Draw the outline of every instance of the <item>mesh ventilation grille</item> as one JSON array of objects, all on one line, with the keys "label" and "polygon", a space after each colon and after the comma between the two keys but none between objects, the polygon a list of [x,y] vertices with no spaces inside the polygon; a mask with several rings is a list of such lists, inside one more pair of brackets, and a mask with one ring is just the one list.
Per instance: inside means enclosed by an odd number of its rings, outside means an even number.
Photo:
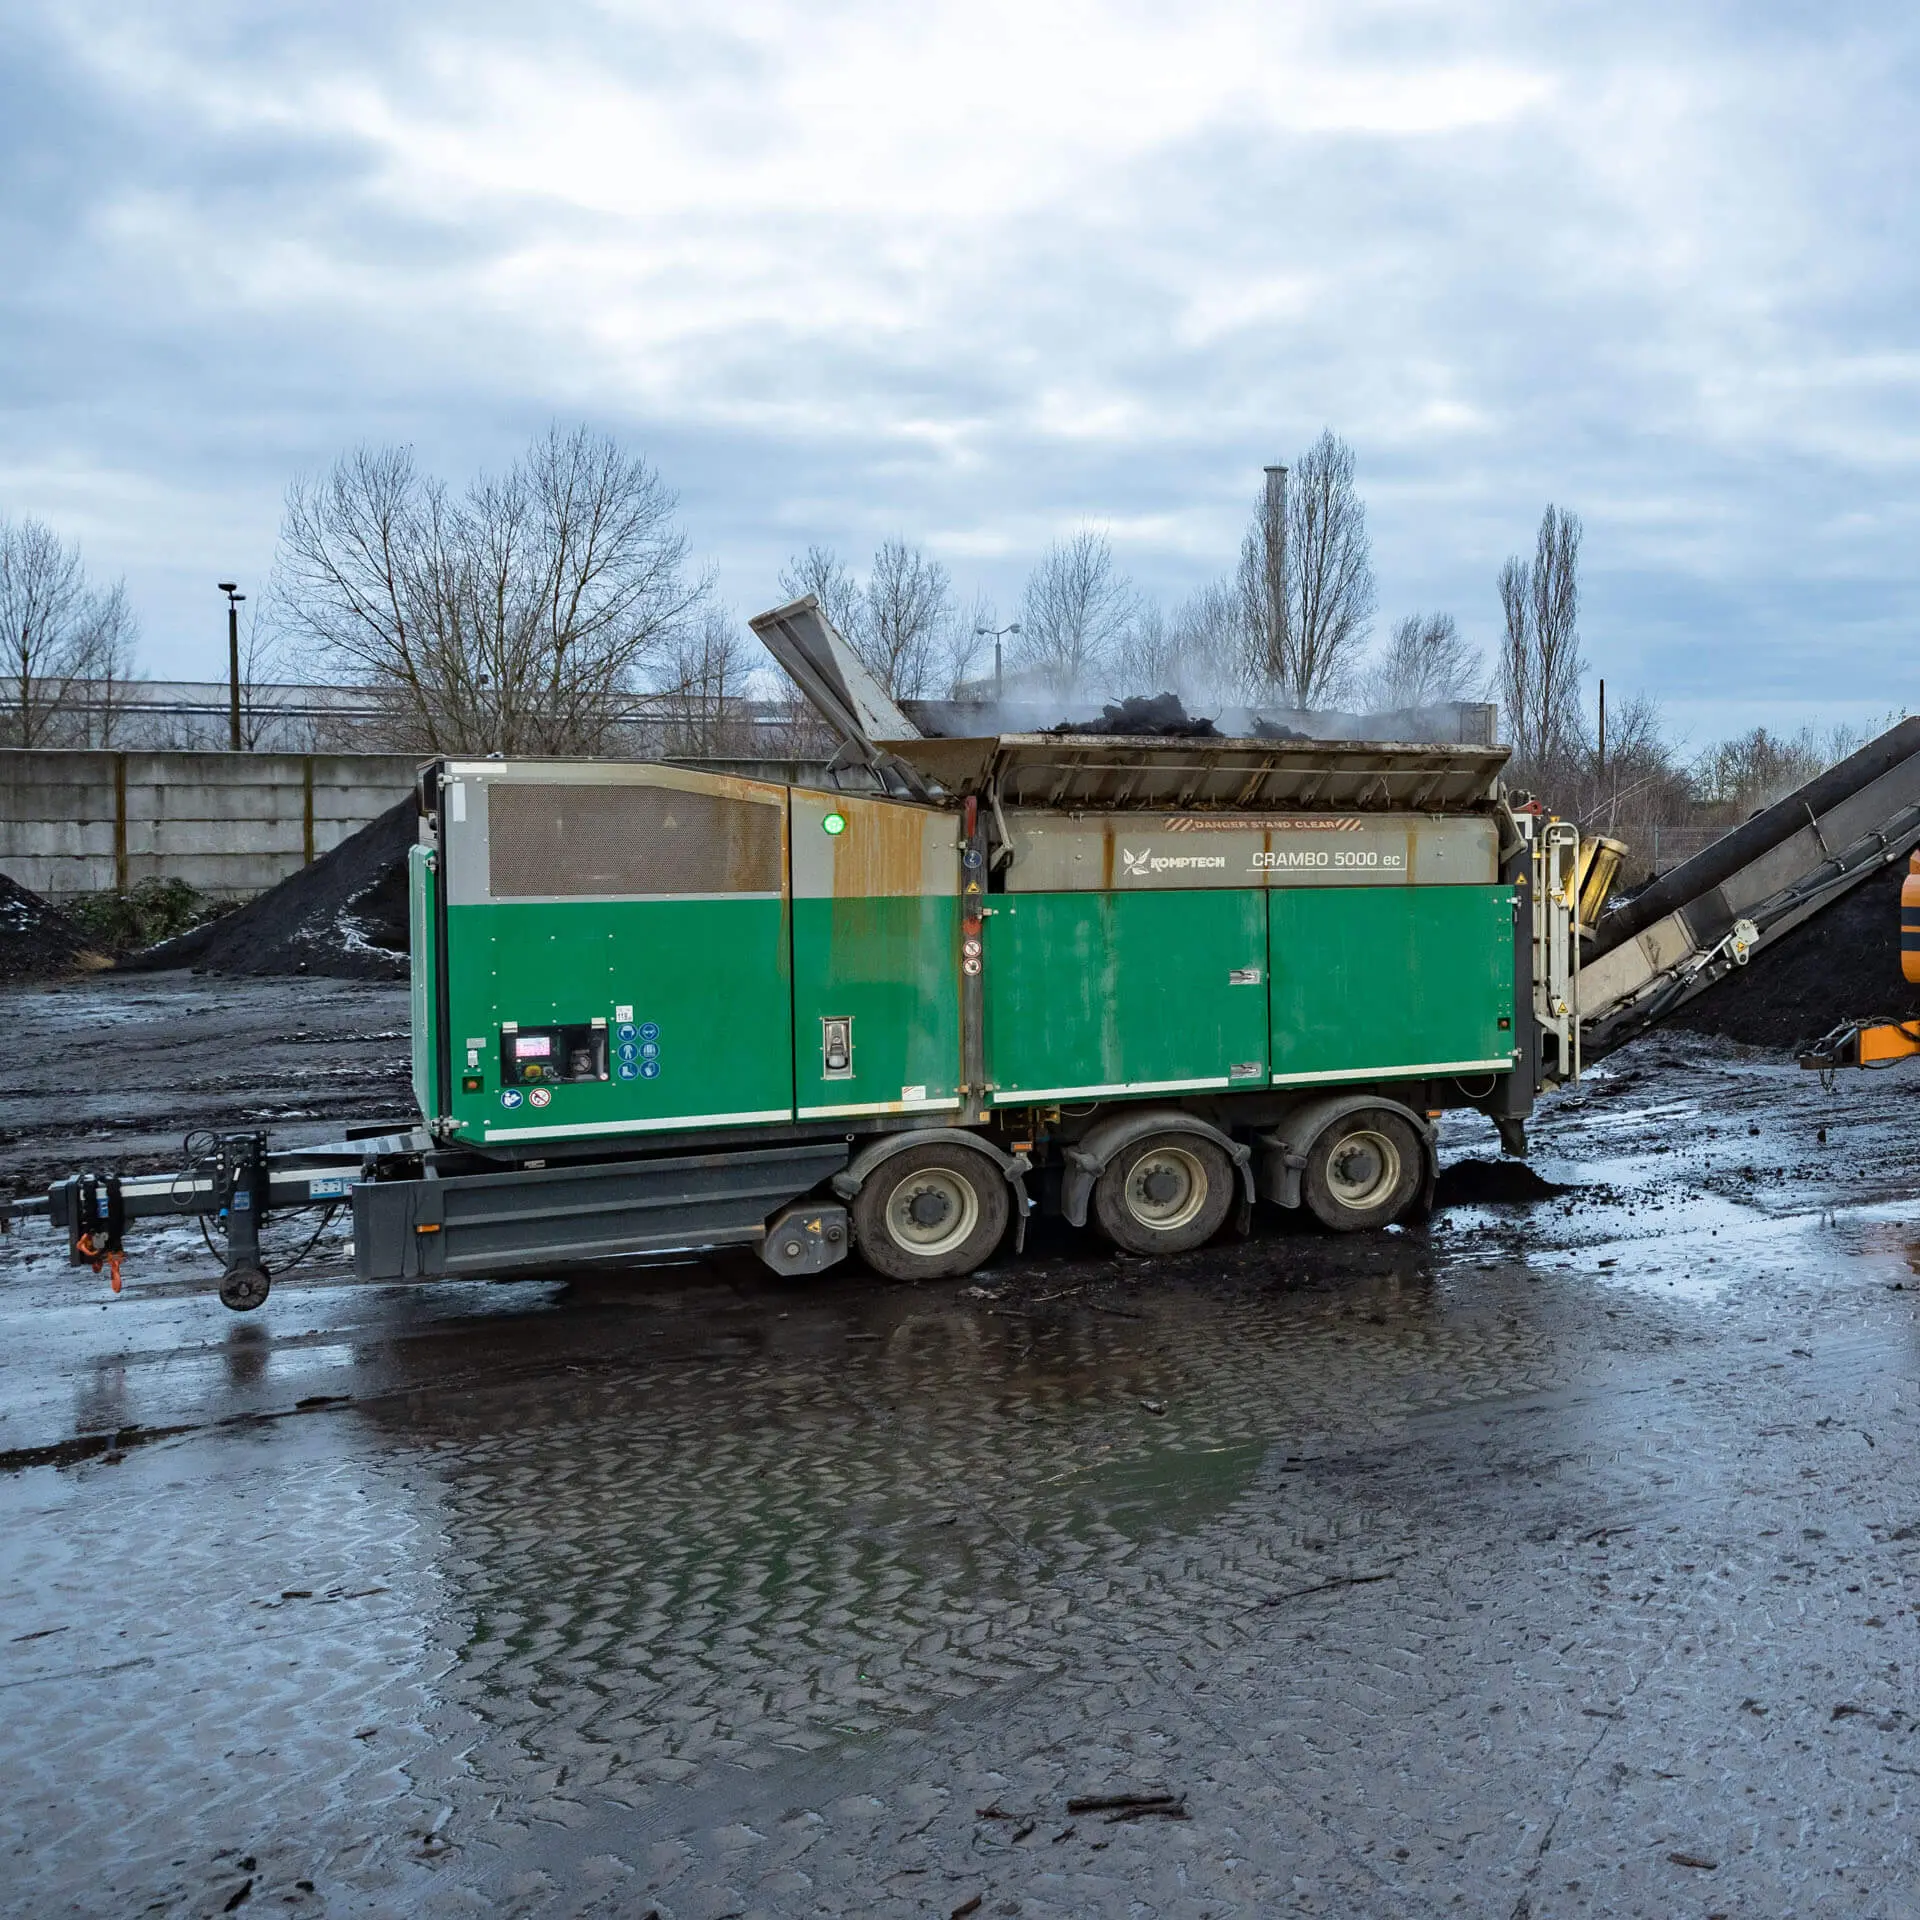
[{"label": "mesh ventilation grille", "polygon": [[623,784],[603,786],[511,784],[502,782],[489,787],[489,892],[493,898],[778,892],[781,888],[781,808],[718,794]]}]

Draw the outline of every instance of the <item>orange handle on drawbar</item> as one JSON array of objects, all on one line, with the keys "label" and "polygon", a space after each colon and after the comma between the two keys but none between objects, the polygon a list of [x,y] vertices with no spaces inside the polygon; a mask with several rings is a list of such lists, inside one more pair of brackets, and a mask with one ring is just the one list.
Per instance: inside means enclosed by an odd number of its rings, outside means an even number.
[{"label": "orange handle on drawbar", "polygon": [[90,1233],[82,1233],[76,1242],[76,1250],[89,1261],[94,1271],[98,1273],[104,1263],[108,1269],[112,1294],[119,1295],[122,1290],[122,1253],[109,1251],[104,1253],[97,1250]]}]

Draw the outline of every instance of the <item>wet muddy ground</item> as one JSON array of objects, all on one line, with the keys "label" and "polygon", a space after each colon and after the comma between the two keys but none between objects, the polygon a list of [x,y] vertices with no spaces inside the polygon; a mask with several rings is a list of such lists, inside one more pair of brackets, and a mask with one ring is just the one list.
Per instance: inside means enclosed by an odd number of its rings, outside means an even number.
[{"label": "wet muddy ground", "polygon": [[[1694,1038],[1643,1043],[1542,1112],[1535,1166],[1566,1191],[1519,1205],[1469,1166],[1429,1226],[1341,1242],[1268,1221],[1254,1239],[1163,1262],[1115,1261],[1054,1237],[969,1282],[915,1291],[845,1272],[795,1287],[736,1256],[560,1282],[366,1289],[346,1283],[337,1239],[246,1319],[220,1308],[191,1228],[143,1237],[122,1299],[59,1266],[31,1223],[0,1245],[0,1907],[21,1913],[771,1914],[1893,1915],[1920,1911],[1920,1601],[1919,1084],[1899,1073],[1821,1085],[1788,1064]],[[37,1180],[61,1157],[150,1159],[187,1123],[249,1114],[289,1135],[400,1102],[404,998],[379,986],[158,979],[7,996],[17,1072],[0,1174]],[[1449,1125],[1450,1159],[1490,1158],[1491,1132]]]}]

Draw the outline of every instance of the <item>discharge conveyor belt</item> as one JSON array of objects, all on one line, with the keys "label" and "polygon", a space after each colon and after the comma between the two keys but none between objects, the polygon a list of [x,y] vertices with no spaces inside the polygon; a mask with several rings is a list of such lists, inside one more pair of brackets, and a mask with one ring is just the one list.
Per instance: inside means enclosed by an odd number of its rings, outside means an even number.
[{"label": "discharge conveyor belt", "polygon": [[1742,824],[1604,917],[1579,970],[1576,987],[1584,1057],[1596,1059],[1651,1028],[1738,966],[1750,963],[1776,941],[1920,844],[1920,719],[1907,719]]}]

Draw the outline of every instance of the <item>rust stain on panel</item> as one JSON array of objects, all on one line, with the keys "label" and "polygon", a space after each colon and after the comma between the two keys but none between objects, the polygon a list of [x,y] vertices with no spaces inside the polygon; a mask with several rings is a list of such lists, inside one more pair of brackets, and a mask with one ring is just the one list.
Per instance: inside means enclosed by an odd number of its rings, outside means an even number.
[{"label": "rust stain on panel", "polygon": [[836,898],[913,897],[954,891],[951,868],[959,859],[954,847],[958,824],[950,815],[893,802],[868,801],[851,795],[840,798],[836,808],[847,820],[847,829],[833,840],[831,895]]}]

